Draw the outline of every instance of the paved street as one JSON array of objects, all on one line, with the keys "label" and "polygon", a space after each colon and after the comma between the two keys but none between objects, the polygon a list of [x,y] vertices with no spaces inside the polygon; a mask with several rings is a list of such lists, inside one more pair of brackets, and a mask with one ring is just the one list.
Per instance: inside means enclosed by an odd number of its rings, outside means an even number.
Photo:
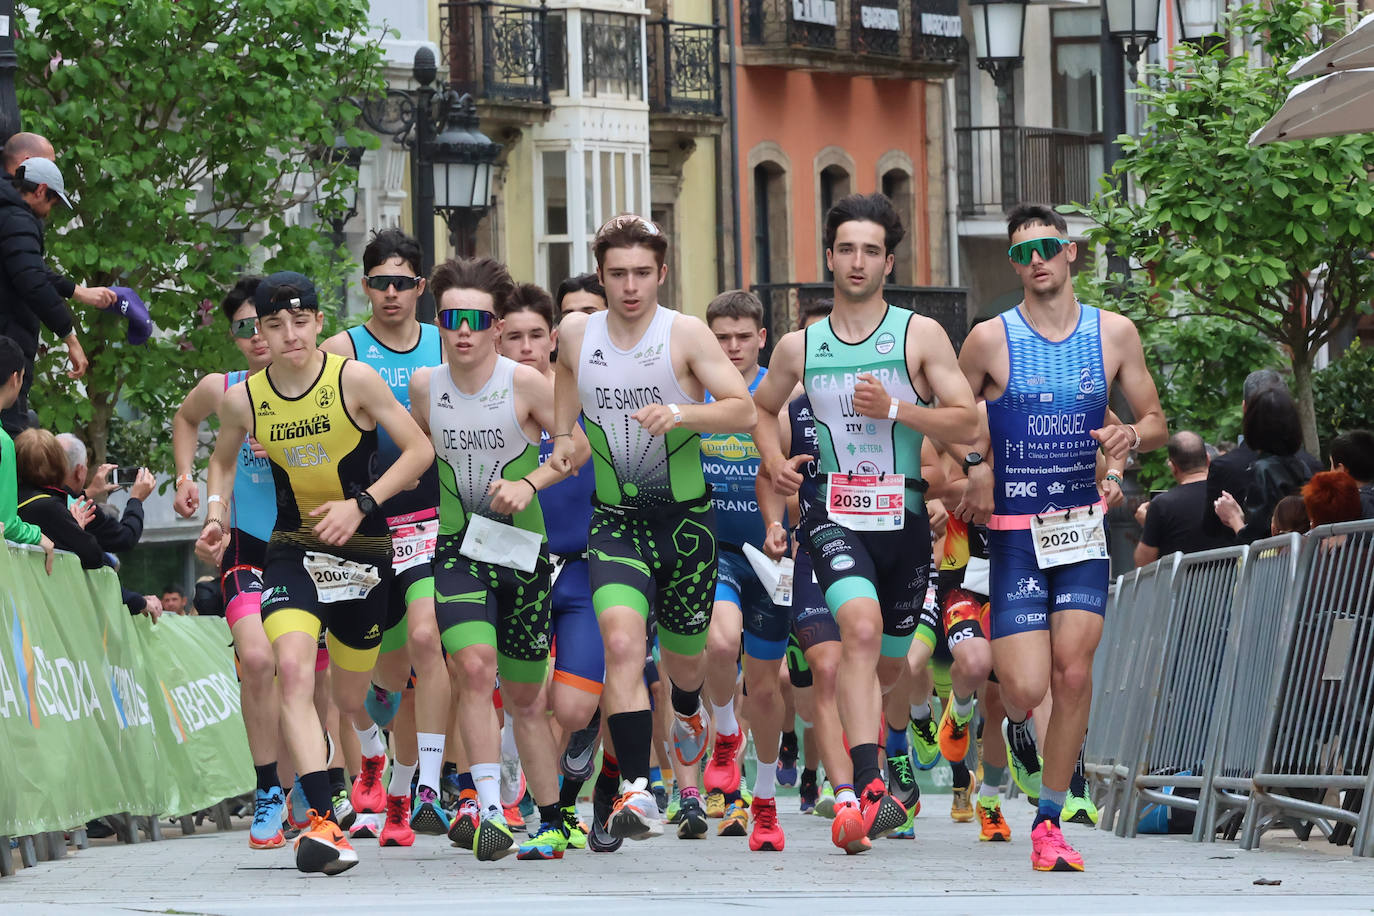
[{"label": "paved street", "polygon": [[[915,905],[922,912],[1014,913],[1286,913],[1369,912],[1374,909],[1374,860],[1357,860],[1323,842],[1304,844],[1274,839],[1262,851],[1244,852],[1229,844],[1199,846],[1179,837],[1143,837],[1128,841],[1071,824],[1067,830],[1090,867],[1086,874],[1039,874],[1029,870],[1026,838],[1030,812],[1019,800],[1009,805],[1016,837],[1010,845],[977,843],[976,824],[954,824],[947,817],[948,796],[930,796],[914,841],[881,840],[870,854],[848,858],[829,844],[829,821],[793,813],[796,798],[784,798],[787,848],[782,854],[749,853],[746,840],[715,837],[689,844],[669,834],[610,855],[573,851],[559,863],[505,861],[482,864],[436,837],[421,837],[413,848],[381,850],[371,843],[359,843],[361,864],[335,879],[296,873],[290,849],[255,853],[246,847],[246,819],[224,834],[207,827],[187,838],[171,827],[163,843],[122,846],[108,840],[0,881],[0,912],[29,914],[79,907],[89,912],[144,912],[226,914],[271,913],[301,905],[328,913],[393,913],[514,911],[525,906],[562,914],[695,912],[725,906],[761,912],[876,912]],[[1280,880],[1279,886],[1255,886],[1256,879]]]}]

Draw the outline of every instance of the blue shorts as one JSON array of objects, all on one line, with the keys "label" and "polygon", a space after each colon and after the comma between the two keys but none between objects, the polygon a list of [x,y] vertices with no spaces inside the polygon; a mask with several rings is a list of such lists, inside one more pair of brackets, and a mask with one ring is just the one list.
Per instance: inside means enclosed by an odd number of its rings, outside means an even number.
[{"label": "blue shorts", "polygon": [[793,632],[803,653],[824,642],[840,642],[840,631],[833,613],[827,605],[820,586],[815,577],[809,553],[803,548],[797,552],[794,571],[793,603],[791,609],[791,620]]},{"label": "blue shorts", "polygon": [[590,693],[600,695],[604,679],[604,647],[592,601],[587,559],[578,558],[565,561],[553,585],[552,594],[552,623],[555,651],[554,679]]},{"label": "blue shorts", "polygon": [[731,550],[721,549],[718,555],[715,601],[733,603],[741,609],[744,626],[743,640],[745,653],[751,657],[764,661],[780,660],[785,655],[791,618],[789,609],[775,605],[744,556]]},{"label": "blue shorts", "polygon": [[1049,630],[1049,613],[1071,609],[1087,610],[1101,615],[1105,614],[1110,568],[1109,560],[1093,560],[1042,570],[1038,567],[1030,530],[993,531],[988,532],[988,549],[990,564],[991,635],[994,639],[1019,633]]}]

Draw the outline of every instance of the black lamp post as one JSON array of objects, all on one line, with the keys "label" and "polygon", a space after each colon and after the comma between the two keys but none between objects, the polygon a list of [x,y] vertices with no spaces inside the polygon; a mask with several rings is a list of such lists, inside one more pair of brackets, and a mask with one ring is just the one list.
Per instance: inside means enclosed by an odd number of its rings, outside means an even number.
[{"label": "black lamp post", "polygon": [[1147,46],[1159,40],[1158,27],[1161,0],[1106,0],[1105,7],[1109,35],[1122,43],[1124,53],[1127,60],[1129,81],[1132,85],[1138,81],[1138,63]]},{"label": "black lamp post", "polygon": [[1017,205],[1019,196],[1018,168],[1015,134],[1016,125],[1014,87],[1015,72],[1024,62],[1023,49],[1025,17],[1028,0],[969,0],[974,24],[975,50],[979,68],[988,72],[998,90],[999,130],[999,159],[1003,206],[1008,209]]},{"label": "black lamp post", "polygon": [[472,98],[466,94],[459,96],[450,89],[446,105],[447,118],[444,129],[432,142],[427,157],[431,163],[434,193],[434,208],[444,219],[449,231],[451,245],[460,256],[472,257],[475,249],[475,230],[490,205],[493,165],[503,149],[479,131],[477,112]]},{"label": "black lamp post", "polygon": [[21,130],[21,120],[16,98],[15,81],[17,70],[17,56],[15,52],[14,34],[15,12],[13,0],[0,0],[0,20],[7,24],[0,37],[0,145]]},{"label": "black lamp post", "polygon": [[[338,136],[323,158],[327,165],[342,165],[350,169],[354,177],[352,182],[342,188],[342,207],[331,212],[328,218],[331,228],[331,239],[335,259],[345,241],[344,226],[358,213],[358,172],[364,152],[364,148],[349,145],[344,137]],[[349,280],[343,279],[340,288],[340,308],[346,310]]]}]

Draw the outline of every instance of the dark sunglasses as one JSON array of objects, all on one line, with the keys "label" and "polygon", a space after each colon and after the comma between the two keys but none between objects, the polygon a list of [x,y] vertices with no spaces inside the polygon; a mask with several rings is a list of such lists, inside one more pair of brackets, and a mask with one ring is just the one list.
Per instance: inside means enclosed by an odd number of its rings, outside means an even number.
[{"label": "dark sunglasses", "polygon": [[1031,265],[1033,253],[1038,252],[1043,260],[1047,261],[1055,257],[1071,242],[1067,239],[1057,238],[1038,238],[1025,241],[1012,245],[1008,250],[1008,257],[1019,265]]},{"label": "dark sunglasses", "polygon": [[421,278],[413,276],[393,275],[374,275],[365,277],[365,282],[369,288],[379,291],[386,291],[389,286],[394,286],[398,292],[408,291],[417,287]]},{"label": "dark sunglasses", "polygon": [[257,319],[253,317],[248,317],[231,321],[232,332],[234,337],[240,339],[251,339],[257,332],[256,324]]},{"label": "dark sunglasses", "polygon": [[458,331],[462,323],[466,322],[471,332],[478,332],[490,329],[494,324],[496,319],[494,314],[490,311],[475,309],[462,308],[442,310],[438,315],[439,323],[442,328],[453,331]]}]

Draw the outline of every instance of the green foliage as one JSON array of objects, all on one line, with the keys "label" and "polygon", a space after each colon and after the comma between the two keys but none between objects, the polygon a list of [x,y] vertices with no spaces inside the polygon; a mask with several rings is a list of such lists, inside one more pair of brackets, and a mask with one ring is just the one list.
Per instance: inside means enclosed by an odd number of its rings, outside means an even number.
[{"label": "green foliage", "polygon": [[[1297,58],[1316,50],[1312,35],[1343,33],[1342,9],[1325,0],[1276,0],[1268,4],[1244,4],[1232,12],[1228,26],[1264,52],[1267,63],[1256,67],[1248,54],[1231,58],[1225,46],[1204,53],[1185,45],[1174,54],[1174,68],[1148,67],[1139,94],[1145,114],[1141,137],[1121,137],[1123,156],[1093,202],[1078,209],[1096,222],[1088,238],[1142,265],[1118,292],[1131,310],[1159,317],[1215,316],[1253,329],[1287,350],[1310,441],[1315,435],[1309,379],[1313,355],[1332,335],[1348,327],[1374,296],[1374,263],[1365,256],[1374,246],[1374,188],[1367,171],[1374,158],[1374,134],[1248,146],[1249,137],[1273,115],[1295,83],[1285,73]],[[1318,271],[1324,273],[1322,306],[1308,315]],[[1129,177],[1140,195],[1123,194],[1116,183]]]},{"label": "green foliage", "polygon": [[358,110],[345,99],[374,96],[382,88],[378,35],[370,34],[365,0],[89,0],[79,4],[21,1],[19,55],[18,95],[25,127],[51,139],[76,206],[74,215],[48,229],[48,256],[64,273],[87,285],[130,285],[147,301],[159,333],[143,348],[124,344],[124,321],[83,307],[73,308],[92,370],[79,384],[66,379],[61,352],[41,358],[34,398],[45,426],[84,432],[96,463],[105,458],[116,406],[125,418],[118,434],[119,460],[170,470],[170,427],[173,411],[198,375],[240,363],[218,310],[219,299],[240,273],[248,270],[299,269],[316,280],[324,304],[337,297],[340,261],[322,232],[295,224],[294,211],[305,201],[320,199],[316,211],[335,212],[356,174],[325,154],[340,134],[351,144],[376,144],[376,137],[355,127]]},{"label": "green foliage", "polygon": [[1374,348],[1360,346],[1358,341],[1338,359],[1314,375],[1313,382],[1317,424],[1323,449],[1337,433],[1354,429],[1374,429]]}]

